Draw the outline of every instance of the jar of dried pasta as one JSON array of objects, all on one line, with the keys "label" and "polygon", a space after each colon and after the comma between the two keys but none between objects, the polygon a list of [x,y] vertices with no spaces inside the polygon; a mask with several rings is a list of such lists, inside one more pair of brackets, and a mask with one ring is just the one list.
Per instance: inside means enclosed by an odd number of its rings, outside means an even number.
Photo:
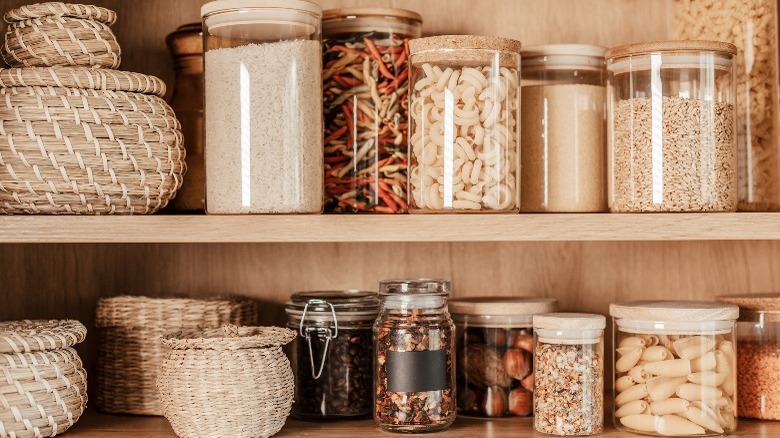
[{"label": "jar of dried pasta", "polygon": [[519,208],[520,86],[519,72],[521,42],[514,40],[494,37],[463,35],[448,35],[410,40],[411,81],[409,186],[411,191],[410,213],[469,212],[517,212]]},{"label": "jar of dried pasta", "polygon": [[726,434],[735,431],[737,423],[735,324],[740,309],[734,305],[710,302],[670,301],[637,301],[610,304],[610,314],[613,319],[614,343],[616,350],[614,357],[614,424],[619,429],[636,433],[660,436],[710,436]]}]

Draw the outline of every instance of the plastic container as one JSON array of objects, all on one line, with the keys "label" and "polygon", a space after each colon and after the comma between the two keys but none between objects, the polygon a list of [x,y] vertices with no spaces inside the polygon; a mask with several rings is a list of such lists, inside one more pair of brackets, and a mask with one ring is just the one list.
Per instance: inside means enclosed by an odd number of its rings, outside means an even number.
[{"label": "plastic container", "polygon": [[604,333],[606,318],[601,315],[577,313],[555,313],[544,315],[534,315],[533,320],[535,353],[534,360],[534,429],[541,433],[562,436],[579,436],[600,434],[603,430],[604,350]]},{"label": "plastic container", "polygon": [[554,44],[523,49],[522,55],[522,75],[521,184],[521,212],[602,212],[607,210],[606,159],[606,75],[604,55],[606,48],[579,44]]},{"label": "plastic container", "polygon": [[532,413],[533,383],[533,342],[532,319],[534,314],[555,312],[557,300],[547,298],[511,298],[487,297],[449,301],[449,308],[456,326],[456,339],[458,412],[462,414],[484,417],[527,416]]},{"label": "plastic container", "polygon": [[460,35],[448,35],[410,40],[411,81],[409,186],[411,193],[410,213],[471,212],[517,212],[519,208],[520,168],[520,41],[494,37]]},{"label": "plastic container", "polygon": [[732,433],[736,428],[736,382],[735,322],[739,313],[738,306],[709,302],[675,301],[637,301],[610,304],[610,314],[613,318],[614,343],[616,350],[614,358],[614,424],[620,430],[656,436],[708,436]]},{"label": "plastic container", "polygon": [[403,280],[385,280],[380,283],[381,312],[374,326],[374,408],[374,418],[382,429],[395,432],[428,432],[446,429],[456,418],[454,344],[454,324],[448,312],[447,301],[451,283],[447,280],[419,279]]},{"label": "plastic container", "polygon": [[208,213],[227,214],[250,213],[319,213],[322,208],[323,191],[322,96],[321,7],[307,0],[220,0],[205,4],[201,9],[204,37],[205,101],[206,208]]},{"label": "plastic container", "polygon": [[325,10],[323,20],[323,78],[325,133],[325,186],[326,196],[325,211],[329,213],[405,213],[407,208],[408,91],[409,87],[408,40],[420,37],[422,20],[419,14],[406,10],[386,8],[348,8]]},{"label": "plastic container", "polygon": [[299,333],[292,345],[291,361],[295,377],[295,401],[291,415],[303,419],[349,419],[370,416],[372,411],[373,337],[372,327],[379,312],[379,300],[376,292],[342,291],[325,291],[321,292],[302,292],[292,295],[286,306],[287,326]]},{"label": "plastic container", "polygon": [[669,41],[633,44],[610,49],[606,54],[608,74],[608,137],[610,161],[609,206],[612,212],[708,212],[735,211],[737,207],[737,170],[734,62],[736,48],[728,43],[705,41]]}]

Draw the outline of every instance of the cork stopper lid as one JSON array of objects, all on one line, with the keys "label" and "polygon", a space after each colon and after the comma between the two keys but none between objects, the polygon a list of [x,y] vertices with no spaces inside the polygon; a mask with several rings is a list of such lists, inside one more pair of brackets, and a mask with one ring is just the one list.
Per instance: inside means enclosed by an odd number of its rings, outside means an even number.
[{"label": "cork stopper lid", "polygon": [[610,314],[613,318],[637,321],[680,322],[690,323],[695,322],[732,321],[737,319],[739,315],[739,309],[736,305],[713,302],[699,301],[634,301],[610,304]]},{"label": "cork stopper lid", "polygon": [[719,52],[733,55],[737,55],[737,49],[735,45],[726,42],[699,40],[677,40],[675,41],[664,41],[635,43],[615,47],[608,50],[605,55],[607,59],[626,56],[647,54],[657,52]]},{"label": "cork stopper lid", "polygon": [[757,321],[763,317],[763,319],[774,322],[780,321],[780,293],[761,293],[757,294],[747,294],[727,295],[715,297],[718,301],[739,306],[740,310],[740,315],[739,320],[752,322]]},{"label": "cork stopper lid", "polygon": [[450,301],[448,306],[451,314],[456,315],[470,315],[513,316],[534,315],[555,312],[557,305],[557,300],[550,298],[524,297],[480,297],[478,298],[469,298],[454,300]]},{"label": "cork stopper lid", "polygon": [[512,39],[492,36],[462,35],[442,35],[430,37],[414,39],[409,42],[410,54],[412,55],[432,51],[448,49],[452,50],[469,49],[486,50],[502,52],[520,53],[522,45],[520,41]]},{"label": "cork stopper lid", "polygon": [[579,331],[592,330],[603,330],[606,326],[606,319],[603,315],[583,313],[553,313],[542,315],[535,315],[533,318],[533,325],[535,329],[552,330],[575,330]]}]

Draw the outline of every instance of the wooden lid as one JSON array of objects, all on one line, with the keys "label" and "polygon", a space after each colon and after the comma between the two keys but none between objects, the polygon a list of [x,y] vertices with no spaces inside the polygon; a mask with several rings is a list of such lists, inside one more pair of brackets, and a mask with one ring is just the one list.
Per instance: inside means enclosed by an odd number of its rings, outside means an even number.
[{"label": "wooden lid", "polygon": [[780,321],[780,293],[760,293],[756,294],[744,294],[717,296],[716,299],[721,302],[737,305],[740,309],[740,321],[756,321],[763,315],[764,319],[775,322]]},{"label": "wooden lid", "polygon": [[489,316],[515,316],[532,315],[555,312],[557,305],[557,300],[550,298],[522,297],[479,297],[454,300],[449,302],[448,307],[451,314],[464,315]]},{"label": "wooden lid", "polygon": [[677,40],[675,41],[665,41],[636,43],[615,47],[608,50],[605,55],[607,59],[632,55],[646,54],[656,52],[673,52],[677,51],[692,52],[716,52],[727,53],[733,55],[737,55],[737,48],[733,44],[717,41],[691,40]]},{"label": "wooden lid", "polygon": [[634,301],[610,304],[610,314],[613,318],[640,321],[697,322],[722,321],[736,320],[739,316],[739,309],[736,305],[713,302],[699,301]]},{"label": "wooden lid", "polygon": [[83,324],[75,320],[25,320],[21,321],[12,321],[0,322],[0,353],[4,354],[25,353],[40,351],[51,351],[71,347],[83,341],[86,337],[87,331]]},{"label": "wooden lid", "polygon": [[534,315],[533,320],[533,326],[536,329],[563,330],[603,330],[606,326],[606,319],[603,315],[583,313],[551,313],[542,315]]},{"label": "wooden lid", "polygon": [[520,41],[512,39],[490,36],[464,35],[442,35],[430,37],[414,39],[409,41],[410,55],[414,54],[443,49],[472,49],[491,50],[505,52],[520,53],[522,45]]},{"label": "wooden lid", "polygon": [[346,17],[365,17],[369,16],[378,17],[387,17],[404,19],[422,22],[422,16],[415,12],[403,9],[387,8],[366,8],[357,7],[353,8],[341,8],[331,9],[323,11],[323,21],[339,19]]}]

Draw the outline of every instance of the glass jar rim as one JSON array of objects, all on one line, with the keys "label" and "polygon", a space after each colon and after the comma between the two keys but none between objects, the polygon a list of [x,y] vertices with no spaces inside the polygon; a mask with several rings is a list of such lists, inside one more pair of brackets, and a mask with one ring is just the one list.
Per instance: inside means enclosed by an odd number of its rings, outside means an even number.
[{"label": "glass jar rim", "polygon": [[316,313],[319,312],[330,312],[329,304],[333,306],[335,310],[345,312],[378,309],[380,304],[377,292],[357,290],[317,290],[315,291],[305,291],[297,292],[291,295],[289,300],[286,304],[286,308],[290,310],[302,310],[308,306],[308,312]]},{"label": "glass jar rim", "polygon": [[389,296],[449,296],[451,284],[449,280],[428,278],[420,278],[418,279],[393,279],[383,280],[380,282],[379,295],[384,297]]},{"label": "glass jar rim", "polygon": [[310,0],[215,0],[204,4],[201,8],[201,17],[205,18],[210,15],[218,13],[239,12],[243,9],[259,10],[268,9],[277,9],[281,10],[306,12],[322,16],[322,9],[320,5]]},{"label": "glass jar rim", "polygon": [[688,335],[694,334],[699,335],[710,335],[727,334],[732,332],[734,328],[735,320],[699,321],[659,321],[639,320],[623,319],[613,318],[616,328],[625,333],[640,334]]},{"label": "glass jar rim", "polygon": [[336,8],[323,11],[323,27],[334,21],[340,21],[346,19],[358,19],[367,17],[384,18],[413,21],[421,23],[423,19],[420,14],[409,10],[396,8],[360,7],[352,8]]}]

